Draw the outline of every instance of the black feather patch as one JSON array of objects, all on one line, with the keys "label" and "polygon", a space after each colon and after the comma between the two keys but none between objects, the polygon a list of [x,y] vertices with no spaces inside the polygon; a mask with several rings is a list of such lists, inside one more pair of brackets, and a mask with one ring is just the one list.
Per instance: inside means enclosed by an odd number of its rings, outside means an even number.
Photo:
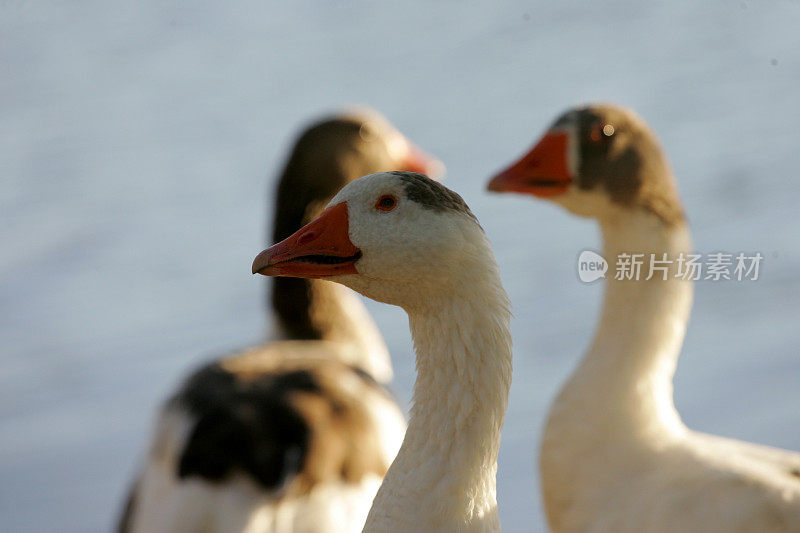
[{"label": "black feather patch", "polygon": [[244,471],[260,484],[269,489],[280,489],[290,475],[297,473],[302,468],[309,444],[310,432],[303,418],[289,403],[290,393],[299,391],[318,392],[320,388],[309,371],[302,370],[265,374],[254,380],[243,380],[214,363],[203,368],[191,377],[172,402],[189,411],[197,420],[179,461],[178,474],[180,478],[198,476],[213,482],[222,482],[235,471]]},{"label": "black feather patch", "polygon": [[393,171],[389,173],[395,175],[402,179],[406,196],[411,200],[426,208],[438,211],[452,210],[465,214],[475,219],[467,204],[460,195],[424,175],[406,171]]}]

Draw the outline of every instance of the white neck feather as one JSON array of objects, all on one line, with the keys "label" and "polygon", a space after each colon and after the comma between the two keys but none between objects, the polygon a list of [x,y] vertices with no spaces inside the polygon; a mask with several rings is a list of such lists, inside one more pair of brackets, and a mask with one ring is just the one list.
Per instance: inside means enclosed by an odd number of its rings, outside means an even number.
[{"label": "white neck feather", "polygon": [[462,290],[454,290],[444,298],[432,298],[422,306],[407,309],[416,351],[417,378],[408,428],[403,444],[383,483],[370,512],[365,531],[499,531],[496,497],[496,476],[500,434],[506,410],[511,377],[511,339],[509,327],[509,303],[499,279],[496,265],[492,261],[488,269],[484,266],[478,271],[459,264]]},{"label": "white neck feather", "polygon": [[[692,302],[692,282],[675,278],[678,256],[691,250],[689,231],[684,222],[668,227],[655,217],[645,211],[601,223],[604,243],[604,255],[609,264],[609,273],[605,282],[605,294],[601,320],[590,348],[557,399],[548,426],[576,424],[582,433],[591,432],[594,444],[599,439],[646,441],[684,434],[685,429],[674,406],[672,381],[678,356],[683,342]],[[623,253],[646,253],[640,280],[614,280],[617,257]],[[672,262],[665,281],[657,271],[651,280],[646,280],[651,252],[660,260],[664,252]]]},{"label": "white neck feather", "polygon": [[[619,483],[626,483],[630,471],[650,471],[659,457],[657,451],[684,438],[689,434],[674,407],[672,379],[684,336],[692,301],[692,282],[675,278],[676,264],[670,266],[665,281],[657,271],[652,279],[646,280],[648,272],[643,265],[641,280],[615,280],[617,257],[622,253],[655,253],[658,260],[664,252],[673,261],[692,247],[685,222],[668,227],[653,215],[643,212],[601,222],[605,257],[609,264],[601,319],[590,348],[552,406],[543,436],[540,459],[542,490],[550,527],[557,531],[584,528],[583,518],[591,522],[592,518],[569,512],[573,505],[594,506],[600,494]],[[579,527],[570,521],[577,518]]]}]

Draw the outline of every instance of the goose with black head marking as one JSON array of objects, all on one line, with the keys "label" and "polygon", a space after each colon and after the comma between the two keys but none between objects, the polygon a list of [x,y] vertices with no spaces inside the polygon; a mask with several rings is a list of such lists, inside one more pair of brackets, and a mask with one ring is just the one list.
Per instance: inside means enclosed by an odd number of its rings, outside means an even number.
[{"label": "goose with black head marking", "polygon": [[543,437],[540,460],[543,495],[549,524],[555,532],[673,532],[704,531],[725,532],[800,531],[800,454],[692,431],[683,424],[674,406],[672,380],[692,305],[692,283],[679,275],[681,254],[691,252],[691,239],[674,179],[665,156],[650,128],[634,112],[614,105],[593,105],[571,110],[561,116],[528,155],[492,179],[489,190],[527,193],[555,202],[575,214],[596,219],[601,227],[604,257],[614,265],[619,254],[654,254],[668,269],[649,278],[643,269],[641,280],[606,277],[602,315],[590,348],[553,403]]},{"label": "goose with black head marking", "polygon": [[511,347],[509,304],[488,239],[469,208],[457,194],[422,175],[404,172],[387,172],[364,177],[342,188],[319,218],[285,240],[257,255],[252,270],[266,275],[323,278],[343,284],[375,300],[400,306],[407,312],[416,353],[417,374],[408,428],[403,443],[377,494],[365,526],[365,532],[499,532],[496,495],[497,456],[511,378]]},{"label": "goose with black head marking", "polygon": [[[393,374],[387,348],[358,296],[340,285],[317,279],[275,278],[268,299],[275,322],[273,342],[240,352],[206,365],[189,377],[161,412],[147,461],[138,479],[119,527],[121,531],[152,532],[360,532],[380,481],[399,448],[406,427],[402,413],[385,387]],[[340,187],[366,173],[396,168],[441,173],[441,164],[415,147],[380,114],[364,109],[323,120],[307,128],[296,142],[278,183],[273,228],[274,240],[282,240],[319,214]]]}]

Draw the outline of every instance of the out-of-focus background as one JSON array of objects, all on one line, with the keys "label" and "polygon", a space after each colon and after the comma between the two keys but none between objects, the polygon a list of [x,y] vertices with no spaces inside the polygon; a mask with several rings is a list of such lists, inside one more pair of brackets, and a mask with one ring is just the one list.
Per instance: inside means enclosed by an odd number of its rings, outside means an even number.
[{"label": "out-of-focus background", "polygon": [[[146,444],[156,407],[187,371],[211,356],[261,340],[267,329],[263,306],[264,278],[250,276],[251,259],[264,246],[274,178],[299,126],[343,103],[367,103],[382,111],[410,138],[448,164],[447,185],[463,194],[492,239],[514,307],[515,373],[498,474],[500,514],[507,532],[544,530],[535,459],[540,431],[549,401],[588,343],[597,315],[602,287],[578,282],[575,261],[580,250],[600,247],[596,226],[534,199],[485,194],[487,176],[524,152],[565,107],[587,100],[609,100],[635,107],[658,132],[675,168],[699,252],[761,252],[765,257],[758,282],[699,282],[688,336],[675,381],[677,407],[692,428],[800,451],[800,221],[800,2],[790,1],[555,2],[262,3],[84,2],[76,4],[2,0],[0,10],[0,530],[11,532],[101,532],[110,528]],[[367,302],[394,354],[397,395],[407,403],[415,375],[406,317],[399,309]]]}]

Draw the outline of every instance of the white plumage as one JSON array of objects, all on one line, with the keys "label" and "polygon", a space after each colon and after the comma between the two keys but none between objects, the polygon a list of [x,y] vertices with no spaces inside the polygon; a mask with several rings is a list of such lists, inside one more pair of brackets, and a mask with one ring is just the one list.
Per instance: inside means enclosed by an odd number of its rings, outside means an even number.
[{"label": "white plumage", "polygon": [[[680,257],[692,251],[689,231],[669,166],[653,133],[633,112],[610,105],[594,105],[566,112],[522,160],[494,178],[488,187],[493,190],[529,193],[552,200],[575,214],[598,219],[603,237],[603,255],[609,263],[602,314],[590,348],[553,403],[543,436],[540,460],[543,493],[549,525],[556,532],[735,532],[800,531],[800,454],[694,432],[685,427],[675,409],[672,392],[672,379],[692,305],[692,282],[679,277]],[[616,279],[615,267],[621,254],[640,254],[646,266],[651,255],[669,261],[666,275],[643,268],[638,280]]]},{"label": "white plumage", "polygon": [[[211,363],[190,376],[160,413],[147,461],[133,489],[119,530],[151,533],[200,531],[207,532],[335,533],[360,531],[380,482],[396,454],[405,432],[404,415],[383,386],[393,376],[388,351],[375,325],[358,297],[346,288],[325,281],[281,280],[275,282],[271,296],[275,341]],[[404,168],[441,173],[441,164],[418,150],[385,119],[373,111],[363,110],[313,124],[297,141],[278,185],[275,219],[275,239],[280,240],[314,217],[343,185],[367,172]]]},{"label": "white plumage", "polygon": [[[418,372],[407,435],[376,497],[365,527],[365,532],[499,532],[496,496],[496,475],[500,433],[506,409],[511,375],[511,346],[508,301],[486,236],[460,197],[421,175],[395,172],[363,177],[343,188],[318,220],[257,257],[253,269],[269,275],[324,275],[378,301],[399,305],[407,311],[415,346]],[[323,266],[314,261],[322,251],[330,256]]]}]

